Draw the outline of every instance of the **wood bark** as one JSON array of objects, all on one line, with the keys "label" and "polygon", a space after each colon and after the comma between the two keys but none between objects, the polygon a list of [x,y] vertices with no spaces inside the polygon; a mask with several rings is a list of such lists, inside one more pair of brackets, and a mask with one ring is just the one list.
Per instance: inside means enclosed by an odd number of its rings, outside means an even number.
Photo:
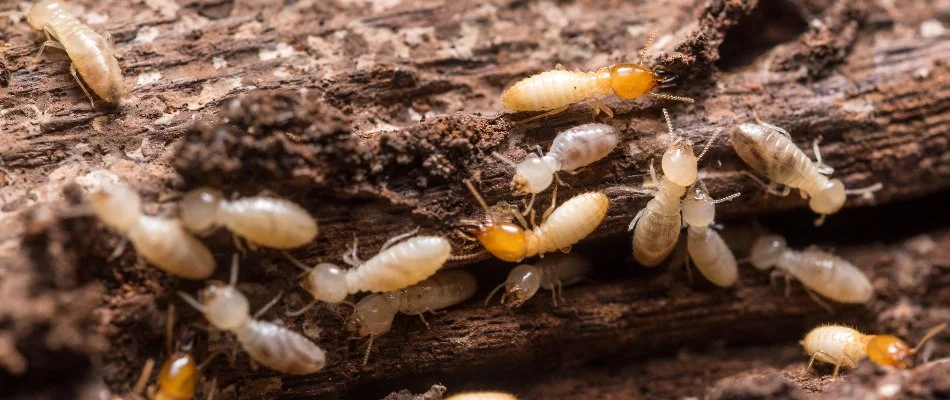
[{"label": "wood bark", "polygon": [[[0,31],[7,40],[0,45],[0,227],[5,233],[1,255],[12,276],[30,277],[3,296],[23,302],[48,291],[84,339],[61,348],[30,353],[23,348],[49,346],[27,336],[50,327],[55,317],[34,318],[5,311],[0,318],[28,328],[3,333],[36,366],[64,348],[81,358],[103,354],[105,338],[111,346],[101,373],[114,391],[128,387],[143,359],[161,354],[162,314],[177,289],[193,291],[198,287],[137,265],[132,251],[113,263],[106,260],[119,237],[74,212],[83,185],[101,178],[100,168],[128,181],[145,195],[148,213],[175,213],[166,195],[205,184],[247,195],[266,190],[302,203],[321,222],[319,240],[293,253],[309,264],[338,260],[356,235],[366,259],[388,238],[418,226],[423,233],[451,235],[459,219],[483,216],[462,182],[471,178],[490,203],[520,201],[510,193],[511,167],[491,156],[493,150],[520,161],[536,146],[546,149],[558,131],[590,120],[590,108],[581,103],[552,118],[525,125],[513,124],[531,115],[501,113],[500,92],[517,79],[561,64],[582,70],[634,59],[652,29],[661,33],[647,60],[682,75],[682,83],[670,93],[697,99],[691,106],[649,98],[610,102],[623,143],[610,156],[575,175],[565,175],[560,200],[584,191],[602,190],[612,202],[604,222],[578,250],[595,258],[599,272],[594,282],[569,290],[570,303],[553,309],[540,297],[514,313],[472,302],[430,320],[430,331],[408,316],[399,316],[392,332],[380,338],[369,367],[359,368],[360,351],[337,327],[345,310],[325,309],[283,322],[312,336],[321,327],[319,342],[331,353],[331,366],[323,374],[291,378],[219,362],[211,367],[227,397],[379,397],[403,387],[419,391],[442,379],[458,387],[499,381],[524,393],[542,393],[505,377],[530,377],[534,369],[582,368],[586,363],[646,358],[710,344],[790,343],[815,323],[830,319],[797,288],[787,301],[759,275],[748,269],[734,291],[690,286],[631,264],[627,224],[652,196],[648,167],[670,144],[660,109],[668,106],[677,129],[700,149],[711,142],[699,174],[715,198],[742,191],[742,197],[718,206],[718,217],[747,238],[758,231],[736,221],[756,217],[800,246],[817,243],[836,247],[873,277],[880,295],[869,306],[843,308],[837,320],[905,330],[913,324],[882,321],[879,315],[904,298],[932,322],[946,308],[948,277],[939,267],[929,270],[934,279],[906,284],[888,281],[908,250],[876,244],[899,242],[914,234],[930,234],[940,250],[950,242],[935,194],[950,188],[950,44],[945,33],[925,31],[921,24],[939,17],[938,7],[918,0],[889,5],[837,2],[673,1],[668,3],[432,2],[337,2],[209,1],[146,1],[122,10],[85,0],[83,15],[108,17],[94,26],[113,35],[130,93],[119,109],[90,108],[63,63],[30,64],[39,38],[9,4]],[[789,130],[796,144],[807,149],[820,136],[822,156],[849,189],[883,183],[873,199],[850,198],[846,210],[815,230],[802,198],[768,196],[741,172],[747,169],[728,144],[728,129],[755,116]],[[260,252],[243,261],[242,286],[257,304],[295,285],[290,267],[274,252]],[[477,245],[452,237],[458,267],[488,259]],[[473,267],[485,287],[501,281],[507,269],[490,262]],[[106,295],[97,309],[67,301],[61,294],[87,291]],[[207,238],[223,266],[234,249],[226,232]],[[910,256],[911,265],[944,265],[943,250]],[[65,199],[72,203],[53,218],[37,211]],[[308,298],[294,292],[280,309],[301,306]],[[186,313],[182,327],[201,319]],[[700,385],[676,395],[702,393]]]}]

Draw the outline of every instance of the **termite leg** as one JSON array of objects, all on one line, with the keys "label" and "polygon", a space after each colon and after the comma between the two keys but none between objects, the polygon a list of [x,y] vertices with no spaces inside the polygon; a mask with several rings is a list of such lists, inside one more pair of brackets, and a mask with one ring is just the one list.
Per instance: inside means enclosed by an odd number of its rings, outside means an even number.
[{"label": "termite leg", "polygon": [[834,168],[830,166],[823,163],[822,159],[819,145],[822,140],[822,136],[817,136],[814,140],[812,144],[813,150],[816,160],[816,166],[819,173],[825,175],[829,175],[834,172]]},{"label": "termite leg", "polygon": [[293,317],[301,315],[319,303],[319,301],[318,300],[314,300],[310,302],[310,303],[298,310],[285,312],[285,315]]},{"label": "termite leg", "polygon": [[79,85],[82,90],[90,101],[92,107],[95,107],[95,103],[93,98],[78,75],[77,70],[73,62],[70,66],[70,72]]},{"label": "termite leg", "polygon": [[758,177],[751,173],[747,171],[741,171],[742,174],[748,177],[763,188],[768,193],[772,195],[780,197],[784,197],[788,196],[791,192],[791,187],[785,186],[781,192],[776,189],[777,184],[774,182],[768,184],[763,181]]},{"label": "termite leg", "polygon": [[841,365],[842,360],[838,358],[835,362],[835,367],[833,371],[832,378],[832,380],[835,380],[838,376]]},{"label": "termite leg", "polygon": [[558,280],[557,282],[558,296],[562,304],[566,303],[566,301],[563,295],[563,285],[561,280]]},{"label": "termite leg", "polygon": [[653,163],[651,159],[650,168],[650,174],[652,181],[654,185],[659,186],[659,180],[657,176],[655,168]]},{"label": "termite leg", "polygon": [[140,395],[146,387],[149,378],[154,367],[155,362],[153,359],[149,358],[146,362],[141,373],[134,386],[131,392],[136,395]]},{"label": "termite leg", "polygon": [[557,186],[555,186],[552,191],[551,202],[551,203],[550,207],[546,210],[542,216],[542,223],[547,220],[547,219],[556,208],[556,206]]},{"label": "termite leg", "polygon": [[401,240],[414,235],[421,229],[417,227],[412,230],[408,232],[395,236],[387,240],[382,246],[379,252],[381,252],[385,250],[397,242]]},{"label": "termite leg", "polygon": [[419,312],[418,315],[420,319],[425,326],[428,331],[430,329],[430,325],[429,324],[425,319],[423,314],[425,313],[423,312]]},{"label": "termite leg", "polygon": [[628,231],[633,231],[638,221],[641,217],[645,209],[641,209],[630,223],[628,227]]},{"label": "termite leg", "polygon": [[107,261],[113,261],[118,258],[124,253],[126,246],[128,242],[128,238],[124,235],[114,250],[107,259]]},{"label": "termite leg", "polygon": [[60,43],[56,41],[52,40],[47,40],[41,45],[39,50],[37,54],[34,58],[34,64],[38,64],[41,61],[44,50],[48,47],[54,48],[65,51],[65,47]]},{"label": "termite leg", "polygon": [[531,193],[530,199],[526,206],[525,207],[524,211],[520,213],[523,216],[527,216],[533,209],[533,204],[536,198],[536,193]]},{"label": "termite leg", "polygon": [[557,286],[553,286],[551,289],[551,298],[553,306],[553,307],[557,307],[558,305],[558,301],[556,293],[557,288],[555,287]]},{"label": "termite leg", "polygon": [[686,271],[688,284],[693,286],[693,280],[692,269],[690,263],[690,257],[688,253],[684,259],[684,264]]},{"label": "termite leg", "polygon": [[344,253],[343,257],[343,261],[347,264],[353,267],[358,267],[363,264],[363,260],[359,258],[357,253],[358,249],[358,238],[354,233],[354,240],[352,244],[348,253]]},{"label": "termite leg", "polygon": [[614,116],[614,112],[606,105],[600,100],[593,99],[588,102],[593,107],[592,114],[592,119],[596,120],[597,115],[602,111],[606,116],[605,121],[611,120]]},{"label": "termite leg", "polygon": [[763,121],[761,120],[755,111],[753,111],[753,116],[757,123],[768,128],[777,132],[791,139],[791,136],[789,132],[783,128],[777,126]]},{"label": "termite leg", "polygon": [[828,314],[834,315],[835,313],[833,308],[828,304],[824,301],[816,294],[813,291],[806,287],[804,287],[805,291],[809,296],[814,301],[820,306],[830,313]]},{"label": "termite leg", "polygon": [[544,118],[558,114],[568,109],[570,105],[568,104],[543,113],[529,118],[524,120],[513,122],[513,125],[522,125],[539,119]]},{"label": "termite leg", "polygon": [[275,297],[275,298],[270,301],[254,314],[253,319],[257,319],[265,313],[276,304],[277,304],[283,294],[282,289]]},{"label": "termite leg", "polygon": [[823,225],[825,220],[826,220],[827,215],[825,214],[820,214],[818,218],[814,221],[814,226],[818,227]]}]

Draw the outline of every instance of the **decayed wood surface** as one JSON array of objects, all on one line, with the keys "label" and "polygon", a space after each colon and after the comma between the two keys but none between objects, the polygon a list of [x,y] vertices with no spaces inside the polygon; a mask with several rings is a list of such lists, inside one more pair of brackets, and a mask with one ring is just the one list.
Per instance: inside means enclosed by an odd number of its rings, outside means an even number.
[{"label": "decayed wood surface", "polygon": [[[557,131],[589,120],[590,109],[581,105],[543,122],[520,126],[510,124],[527,116],[500,114],[499,92],[517,78],[561,64],[586,70],[635,57],[651,29],[661,34],[649,57],[682,74],[685,81],[672,92],[697,98],[695,106],[647,100],[608,103],[619,113],[610,123],[620,129],[623,144],[606,159],[565,180],[564,197],[586,190],[603,190],[611,200],[608,216],[591,239],[610,256],[597,261],[601,269],[629,269],[626,225],[651,196],[647,168],[669,143],[659,108],[669,106],[676,126],[700,147],[719,130],[700,173],[715,197],[741,190],[743,196],[717,210],[724,220],[804,207],[803,199],[766,197],[741,172],[745,167],[732,151],[724,132],[753,115],[788,129],[803,148],[821,135],[823,156],[849,188],[883,182],[874,200],[850,199],[849,206],[909,201],[950,187],[950,83],[948,34],[923,34],[918,25],[937,16],[934,6],[913,0],[888,6],[813,1],[799,9],[752,1],[723,1],[617,4],[610,2],[549,3],[495,2],[481,4],[431,1],[332,3],[302,1],[278,8],[270,1],[153,1],[119,9],[88,1],[83,14],[105,21],[94,25],[113,34],[131,93],[119,110],[91,109],[61,62],[29,67],[39,39],[15,13],[0,23],[6,41],[0,45],[0,142],[3,260],[19,263],[18,274],[40,274],[36,264],[60,260],[56,249],[49,258],[17,256],[20,235],[26,232],[32,249],[63,245],[71,284],[32,283],[54,293],[94,288],[106,294],[105,303],[94,313],[63,300],[62,313],[81,312],[95,322],[99,336],[66,347],[79,355],[102,353],[109,339],[103,374],[115,390],[131,380],[142,359],[160,354],[161,314],[173,290],[198,288],[137,267],[130,251],[117,262],[104,261],[119,238],[84,219],[43,235],[45,224],[23,223],[28,211],[60,199],[64,187],[78,177],[81,184],[102,177],[89,172],[102,167],[128,180],[146,195],[149,211],[174,213],[173,205],[156,201],[172,192],[208,183],[248,195],[266,189],[301,202],[321,221],[319,240],[295,253],[307,262],[336,260],[357,233],[366,258],[386,239],[419,225],[425,233],[450,234],[457,219],[481,215],[461,181],[473,178],[490,202],[510,201],[510,168],[489,155],[494,150],[519,161],[534,144],[547,148]],[[600,281],[572,290],[570,304],[551,310],[541,298],[514,314],[470,304],[436,318],[430,331],[402,315],[367,369],[358,368],[359,350],[345,342],[332,311],[286,322],[311,334],[317,325],[335,364],[324,374],[292,379],[217,363],[212,369],[230,393],[276,395],[380,395],[408,386],[415,374],[442,375],[460,382],[467,374],[502,375],[541,365],[577,366],[590,359],[625,359],[675,352],[679,346],[716,341],[724,331],[760,342],[790,341],[810,323],[825,317],[799,290],[786,302],[754,274],[745,274],[736,291],[693,290],[646,272],[642,277]],[[804,243],[814,234],[824,243],[846,243],[842,251],[876,277],[890,276],[887,253],[875,244],[850,242],[833,215],[821,231],[802,223],[787,234]],[[246,260],[242,278],[257,304],[293,283],[291,269],[270,252]],[[848,308],[843,320],[867,322],[894,302],[893,292],[868,307]],[[934,292],[946,298],[946,273],[911,296],[915,304]],[[208,238],[223,265],[233,248],[225,234]],[[455,255],[473,256],[458,264],[478,262],[477,246],[457,241]],[[945,234],[929,225],[908,231],[935,234],[945,244]],[[491,286],[504,275],[496,270],[480,283]],[[95,233],[72,248],[83,228]],[[776,38],[781,44],[752,41],[748,37]],[[296,292],[288,304],[303,304]]]}]

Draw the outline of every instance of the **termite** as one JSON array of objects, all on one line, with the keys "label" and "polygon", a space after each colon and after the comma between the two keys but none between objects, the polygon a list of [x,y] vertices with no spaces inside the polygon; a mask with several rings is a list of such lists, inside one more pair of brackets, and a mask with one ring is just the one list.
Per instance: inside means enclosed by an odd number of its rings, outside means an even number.
[{"label": "termite", "polygon": [[452,249],[450,243],[445,238],[434,236],[416,236],[394,245],[401,240],[416,233],[417,229],[411,232],[394,237],[385,242],[377,255],[365,261],[358,258],[357,251],[358,242],[354,241],[351,251],[343,257],[345,262],[355,268],[345,270],[332,263],[321,263],[312,268],[305,265],[288,254],[283,253],[295,265],[307,272],[300,285],[314,297],[314,301],[300,310],[288,313],[288,315],[299,315],[320,301],[331,303],[342,303],[347,296],[361,291],[380,292],[388,292],[405,288],[420,282],[436,273],[448,259]]},{"label": "termite", "polygon": [[[470,181],[465,181],[467,187],[486,213],[487,222],[462,221],[460,232],[468,238],[479,241],[485,249],[501,260],[512,262],[518,262],[526,258],[560,250],[566,253],[575,244],[593,232],[606,215],[609,204],[607,196],[599,192],[588,192],[573,197],[555,209],[556,187],[551,206],[540,224],[529,230],[513,223],[496,221],[487,204]],[[514,217],[521,217],[520,213],[514,212]],[[522,218],[522,225],[527,225]]]},{"label": "termite", "polygon": [[693,99],[656,93],[655,90],[673,86],[678,78],[675,74],[662,69],[646,67],[644,63],[647,51],[655,38],[655,33],[650,38],[640,54],[640,64],[622,63],[601,68],[596,71],[569,71],[559,64],[555,70],[543,72],[521,80],[506,90],[502,96],[503,105],[508,109],[516,111],[546,111],[521,123],[563,112],[572,104],[586,100],[592,105],[594,118],[602,111],[610,118],[615,113],[600,100],[612,94],[622,99],[633,99],[649,93],[656,97],[692,103]]},{"label": "termite", "polygon": [[86,84],[104,101],[113,105],[118,104],[124,92],[123,77],[112,47],[111,43],[86,25],[82,23],[68,12],[62,2],[55,0],[41,0],[28,11],[27,20],[32,28],[43,31],[47,39],[41,46],[35,60],[40,60],[46,47],[56,48],[65,51],[72,61],[70,72],[92,104],[95,105],[93,97],[86,88]]},{"label": "termite", "polygon": [[[756,117],[757,123],[743,123],[731,130],[730,137],[735,151],[751,168],[766,176],[771,182],[766,184],[753,175],[749,174],[771,194],[786,197],[793,188],[798,188],[802,197],[809,197],[809,207],[820,216],[814,223],[820,227],[827,215],[836,213],[843,207],[847,195],[869,195],[883,187],[880,183],[861,189],[847,190],[839,179],[830,179],[826,176],[835,170],[822,162],[819,146],[822,137],[815,138],[813,145],[816,161],[812,162],[791,140],[790,135],[785,129],[763,122]],[[781,192],[776,189],[779,184],[786,186]]]},{"label": "termite", "polygon": [[658,179],[651,161],[650,171],[653,182],[658,186],[655,195],[636,215],[629,225],[628,230],[634,230],[633,240],[633,256],[641,264],[649,267],[656,266],[666,258],[674,248],[679,238],[682,225],[681,216],[681,200],[687,189],[696,181],[698,173],[698,161],[706,154],[709,144],[698,157],[694,155],[692,143],[689,139],[676,135],[667,110],[663,109],[669,133],[673,139],[669,147],[662,156],[662,177]]},{"label": "termite", "polygon": [[258,318],[279,300],[280,294],[251,317],[249,310],[249,303],[246,297],[235,287],[238,275],[238,258],[236,254],[232,261],[231,275],[229,283],[217,282],[211,284],[201,291],[198,300],[182,291],[177,294],[187,303],[203,314],[214,328],[233,333],[243,348],[255,362],[277,371],[289,374],[309,374],[322,370],[326,363],[326,358],[324,350],[302,335],[274,323],[258,320]]},{"label": "termite", "polygon": [[90,195],[89,202],[94,213],[104,224],[122,233],[131,242],[137,253],[149,262],[170,273],[188,279],[204,279],[210,277],[215,268],[215,262],[210,251],[206,247],[183,228],[179,221],[144,215],[141,211],[141,200],[138,194],[123,182],[105,188]]},{"label": "termite", "polygon": [[469,392],[465,393],[460,393],[447,398],[444,400],[517,400],[516,396],[512,394],[503,392]]},{"label": "termite", "polygon": [[865,303],[873,296],[873,289],[870,282],[864,273],[849,262],[839,257],[811,246],[800,252],[789,249],[784,238],[774,234],[760,237],[754,242],[748,261],[759,270],[765,270],[774,266],[777,270],[772,272],[771,279],[784,275],[786,283],[786,297],[789,293],[789,282],[792,277],[802,282],[810,296],[821,305],[828,308],[821,300],[812,294],[811,289],[825,297],[841,303]]},{"label": "termite", "polygon": [[180,217],[184,226],[191,231],[202,234],[222,225],[226,227],[236,235],[245,238],[250,244],[279,249],[292,249],[306,244],[312,241],[318,233],[317,222],[304,208],[295,203],[285,199],[261,196],[246,197],[230,201],[225,199],[220,191],[203,187],[186,193],[179,204]]},{"label": "termite", "polygon": [[[174,306],[169,306],[166,327],[166,350],[169,357],[162,366],[157,379],[158,389],[149,388],[148,398],[154,400],[188,400],[193,399],[195,395],[199,372],[213,360],[217,353],[211,355],[204,362],[199,365],[191,354],[191,343],[185,343],[180,350],[172,352],[172,344],[173,328],[175,317]],[[154,360],[148,359],[132,392],[135,397],[140,397],[145,388],[154,366]],[[216,385],[212,383],[212,388],[207,399],[213,398]]]},{"label": "termite", "polygon": [[540,287],[551,292],[552,302],[557,307],[559,297],[563,304],[563,286],[572,284],[582,280],[590,274],[591,264],[586,258],[572,254],[566,254],[544,258],[535,265],[523,264],[519,265],[512,270],[505,281],[494,288],[485,300],[486,306],[495,293],[503,287],[506,289],[502,296],[501,303],[511,309],[519,307],[535,295]]},{"label": "termite", "polygon": [[362,337],[369,336],[369,340],[362,364],[367,364],[374,339],[390,330],[397,312],[412,315],[418,315],[424,324],[429,327],[422,314],[426,312],[435,313],[435,311],[461,303],[474,295],[478,285],[473,275],[465,271],[456,269],[441,271],[429,278],[409,287],[395,291],[372,294],[363,298],[355,305],[353,313],[345,322],[345,327],[348,332],[355,333]]},{"label": "termite", "polygon": [[904,369],[913,365],[913,357],[922,347],[926,342],[947,327],[947,323],[943,323],[929,330],[914,348],[910,348],[904,341],[892,335],[866,335],[852,328],[840,325],[826,325],[817,327],[808,332],[805,337],[800,343],[810,359],[805,369],[806,374],[816,360],[835,365],[833,377],[837,377],[840,367],[845,366],[856,368],[861,360],[868,358],[878,365]]},{"label": "termite", "polygon": [[542,192],[550,186],[557,172],[562,171],[571,172],[586,166],[603,158],[613,151],[620,141],[615,129],[611,126],[597,123],[591,123],[574,127],[559,133],[554,140],[547,154],[541,155],[532,153],[523,161],[517,164],[496,152],[492,154],[515,168],[516,172],[512,182],[515,191],[520,194],[536,194]]},{"label": "termite", "polygon": [[694,196],[687,196],[682,205],[682,212],[683,222],[688,226],[687,243],[689,257],[698,270],[712,283],[721,287],[729,287],[735,283],[738,274],[736,258],[717,231],[709,228],[715,217],[715,204],[731,200],[741,194],[737,193],[714,201],[710,196],[704,184],[700,180],[701,186],[695,188]]}]

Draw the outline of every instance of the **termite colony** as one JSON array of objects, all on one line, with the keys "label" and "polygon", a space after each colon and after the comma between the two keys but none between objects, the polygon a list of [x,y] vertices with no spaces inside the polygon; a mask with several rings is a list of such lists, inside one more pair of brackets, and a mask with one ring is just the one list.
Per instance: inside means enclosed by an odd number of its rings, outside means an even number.
[{"label": "termite colony", "polygon": [[[290,265],[303,270],[300,286],[314,298],[309,304],[286,315],[301,316],[320,302],[353,306],[343,328],[358,337],[369,337],[361,364],[367,365],[374,340],[391,329],[396,314],[418,315],[427,328],[424,316],[471,299],[477,289],[476,277],[462,270],[440,270],[452,257],[451,233],[479,242],[486,252],[503,261],[521,263],[485,298],[485,305],[501,289],[501,303],[510,309],[521,307],[542,288],[551,292],[553,307],[566,302],[562,289],[591,275],[591,263],[570,250],[593,233],[608,214],[610,199],[601,191],[582,192],[557,205],[558,186],[567,186],[557,173],[572,173],[606,159],[622,141],[622,129],[603,123],[588,123],[559,132],[546,154],[539,149],[519,162],[497,152],[491,154],[513,169],[511,194],[530,197],[521,209],[512,206],[490,207],[471,179],[463,182],[484,215],[460,221],[456,230],[438,235],[416,235],[419,229],[390,238],[368,261],[360,259],[356,240],[341,259],[350,269],[326,261],[310,267],[285,251],[311,244],[319,234],[317,220],[301,205],[270,194],[228,200],[218,189],[202,187],[185,193],[178,205],[178,218],[144,215],[140,197],[129,185],[121,182],[99,188],[88,196],[88,208],[108,227],[123,235],[143,260],[183,279],[203,280],[212,277],[217,263],[208,248],[198,238],[221,226],[232,232],[237,253],[262,248],[280,250]],[[737,193],[715,200],[699,175],[699,163],[717,136],[708,137],[705,149],[697,156],[688,135],[677,133],[667,109],[662,109],[670,141],[661,156],[661,176],[650,162],[649,173],[655,189],[652,197],[631,221],[633,259],[645,267],[655,267],[671,256],[686,227],[686,265],[692,265],[715,286],[726,288],[737,284],[738,264],[747,263],[760,270],[774,269],[770,278],[785,278],[787,295],[791,278],[800,281],[809,295],[828,309],[821,297],[841,303],[867,303],[875,293],[863,271],[844,259],[819,249],[791,250],[780,235],[764,235],[755,242],[748,258],[739,262],[714,225],[716,204],[738,197]],[[691,103],[692,99],[655,92],[673,86],[679,77],[665,69],[645,66],[646,46],[638,63],[620,63],[589,72],[568,71],[561,66],[518,81],[502,93],[502,105],[513,111],[544,112],[520,123],[556,114],[581,101],[592,105],[594,118],[602,111],[609,119],[615,115],[602,99],[611,96],[629,100],[645,95]],[[247,297],[237,288],[239,257],[234,253],[229,282],[210,282],[196,298],[179,291],[180,298],[202,314],[214,329],[232,334],[253,362],[286,374],[312,374],[327,366],[327,352],[312,340],[286,327],[258,319],[280,299],[280,294],[252,316]],[[825,177],[834,170],[822,162],[817,138],[813,144],[815,163],[793,144],[788,131],[754,117],[755,122],[735,126],[729,134],[734,150],[753,170],[771,180],[768,184],[751,174],[769,193],[784,196],[796,187],[819,217],[816,226],[843,207],[848,194],[870,195],[881,185],[848,191],[840,180]],[[27,14],[30,25],[46,34],[36,59],[49,47],[66,51],[72,61],[70,71],[92,102],[92,92],[107,103],[118,104],[124,90],[120,68],[108,41],[65,11],[64,5],[56,0],[42,0]],[[813,329],[802,341],[811,367],[815,360],[835,364],[834,376],[841,366],[855,367],[862,358],[900,368],[908,366],[923,343],[946,326],[935,327],[913,350],[895,336],[863,334],[851,328],[829,325]],[[150,391],[155,398],[193,398],[198,374],[210,358],[199,366],[187,348],[171,351],[173,316],[169,311],[167,359],[158,376],[158,387]],[[456,394],[452,399],[514,399],[510,394],[498,392]],[[534,197],[552,187],[550,206],[537,219]],[[148,382],[155,363],[149,359],[132,393],[140,396]],[[372,292],[354,304],[347,299],[360,292]]]}]

